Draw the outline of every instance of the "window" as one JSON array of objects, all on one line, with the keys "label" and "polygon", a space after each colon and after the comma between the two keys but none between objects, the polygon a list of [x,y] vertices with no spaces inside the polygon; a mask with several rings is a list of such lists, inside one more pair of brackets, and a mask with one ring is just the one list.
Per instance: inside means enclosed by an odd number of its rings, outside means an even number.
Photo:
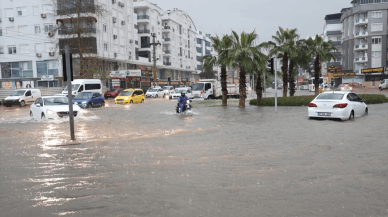
[{"label": "window", "polygon": [[371,31],[373,32],[378,31],[382,31],[383,29],[383,24],[372,24],[371,27]]},{"label": "window", "polygon": [[108,44],[106,43],[104,43],[104,51],[108,51]]},{"label": "window", "polygon": [[8,46],[8,54],[16,54],[17,53],[16,48],[16,46]]},{"label": "window", "polygon": [[375,18],[381,18],[382,16],[382,12],[380,11],[373,11],[372,13],[372,17]]},{"label": "window", "polygon": [[372,57],[381,57],[381,51],[372,51]]},{"label": "window", "polygon": [[6,18],[10,17],[14,17],[13,11],[12,7],[11,9],[5,9],[5,17],[8,17]]},{"label": "window", "polygon": [[103,32],[107,32],[107,25],[105,24],[103,24]]},{"label": "window", "polygon": [[15,28],[13,27],[6,27],[6,36],[11,36],[15,35]]},{"label": "window", "polygon": [[40,6],[33,6],[33,14],[34,16],[38,16],[40,14],[39,7]]},{"label": "window", "polygon": [[38,61],[36,62],[37,66],[37,77],[41,77],[43,75],[51,75],[58,76],[58,61],[54,60],[52,61]]},{"label": "window", "polygon": [[20,46],[19,44],[20,52],[21,54],[25,54],[29,53],[29,45],[27,44],[21,44]]},{"label": "window", "polygon": [[44,29],[45,33],[52,32],[53,32],[53,24],[44,24]]},{"label": "window", "polygon": [[46,4],[42,6],[42,9],[43,13],[52,13],[52,9],[53,11],[52,6],[53,5]]},{"label": "window", "polygon": [[40,27],[40,25],[35,25],[34,28],[35,30],[35,34],[37,34],[41,32]]},{"label": "window", "polygon": [[381,38],[372,38],[372,44],[381,44]]},{"label": "window", "polygon": [[25,35],[25,31],[27,27],[28,26],[19,26],[18,29],[18,35]]},{"label": "window", "polygon": [[32,63],[31,61],[29,62],[9,62],[1,63],[1,68],[7,69],[2,71],[2,78],[22,78],[33,77]]},{"label": "window", "polygon": [[4,50],[3,46],[0,46],[0,54],[4,54]]},{"label": "window", "polygon": [[2,29],[0,29],[0,36],[2,36]]},{"label": "window", "polygon": [[41,53],[42,51],[42,47],[41,43],[36,43],[35,46],[35,52],[37,53]]},{"label": "window", "polygon": [[26,16],[26,7],[21,7],[17,8],[17,15],[20,16]]},{"label": "window", "polygon": [[98,84],[85,84],[85,90],[96,90],[101,89],[101,84],[97,83]]}]

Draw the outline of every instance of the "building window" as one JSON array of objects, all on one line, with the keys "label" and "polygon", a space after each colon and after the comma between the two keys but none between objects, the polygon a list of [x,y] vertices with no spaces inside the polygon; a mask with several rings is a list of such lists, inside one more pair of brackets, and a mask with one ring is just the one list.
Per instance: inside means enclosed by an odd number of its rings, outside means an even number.
[{"label": "building window", "polygon": [[3,46],[0,46],[0,54],[4,54],[4,50]]},{"label": "building window", "polygon": [[38,81],[38,87],[44,88],[47,87],[59,87],[59,82],[58,80],[55,80],[51,81]]},{"label": "building window", "polygon": [[37,76],[40,77],[43,75],[51,75],[58,76],[58,61],[54,60],[52,61],[38,61],[36,62],[37,66]]},{"label": "building window", "polygon": [[383,29],[383,24],[372,24],[371,27],[371,31],[373,32],[378,31],[382,31]]},{"label": "building window", "polygon": [[2,36],[2,29],[0,29],[0,36]]},{"label": "building window", "polygon": [[7,8],[9,9],[5,9],[5,16],[6,18],[13,17],[14,17],[13,9],[11,8]]},{"label": "building window", "polygon": [[34,16],[38,16],[40,11],[39,10],[39,6],[33,6],[33,14]]},{"label": "building window", "polygon": [[107,32],[107,25],[105,24],[103,24],[103,32]]},{"label": "building window", "polygon": [[16,46],[8,46],[8,54],[16,54],[17,53],[16,48]]},{"label": "building window", "polygon": [[36,25],[34,26],[35,30],[35,34],[37,34],[41,32],[40,27],[40,25]]},{"label": "building window", "polygon": [[19,7],[21,8],[17,8],[17,15],[20,16],[25,16],[26,14],[26,7]]},{"label": "building window", "polygon": [[20,47],[20,52],[21,54],[25,54],[29,53],[29,45],[27,44],[22,44],[18,46]]},{"label": "building window", "polygon": [[372,51],[372,57],[381,57],[381,51]]},{"label": "building window", "polygon": [[2,78],[24,78],[33,77],[33,75],[32,62],[30,61],[28,62],[11,62],[1,63],[2,73]]},{"label": "building window", "polygon": [[108,44],[106,43],[104,43],[104,51],[108,51]]},{"label": "building window", "polygon": [[382,11],[373,11],[372,13],[372,17],[375,18],[381,18],[382,16]]},{"label": "building window", "polygon": [[25,35],[25,31],[27,26],[19,26],[18,29],[18,34],[21,35]]},{"label": "building window", "polygon": [[372,38],[372,44],[381,44],[381,38]]},{"label": "building window", "polygon": [[53,24],[44,24],[44,29],[45,33],[52,32],[53,32]]}]

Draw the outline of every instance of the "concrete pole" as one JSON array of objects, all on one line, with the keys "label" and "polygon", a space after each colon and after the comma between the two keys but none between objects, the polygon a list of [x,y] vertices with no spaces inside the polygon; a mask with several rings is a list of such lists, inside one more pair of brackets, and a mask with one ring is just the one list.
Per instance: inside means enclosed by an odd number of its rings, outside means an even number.
[{"label": "concrete pole", "polygon": [[275,55],[274,60],[274,66],[275,82],[275,112],[277,112],[277,58]]},{"label": "concrete pole", "polygon": [[156,37],[155,33],[152,34],[153,40],[153,44],[152,42],[153,48],[153,62],[154,78],[154,89],[156,85],[157,74],[156,61],[156,46],[155,37]]},{"label": "concrete pole", "polygon": [[71,73],[70,64],[69,47],[70,46],[66,45],[65,48],[66,67],[66,72],[62,72],[65,73],[67,73],[67,80],[68,92],[69,110],[69,116],[70,128],[71,140],[75,140],[74,125],[73,105],[72,96]]}]

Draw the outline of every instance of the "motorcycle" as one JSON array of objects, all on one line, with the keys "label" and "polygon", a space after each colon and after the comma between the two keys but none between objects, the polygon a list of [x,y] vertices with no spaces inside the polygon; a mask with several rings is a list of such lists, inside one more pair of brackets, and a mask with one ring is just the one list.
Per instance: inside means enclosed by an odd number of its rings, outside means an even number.
[{"label": "motorcycle", "polygon": [[182,114],[187,114],[191,112],[191,107],[192,109],[190,102],[191,104],[192,100],[187,100],[185,103],[184,108],[183,106],[183,110],[182,112],[180,106],[179,108],[179,104],[178,102],[176,108],[176,112],[177,114],[184,113]]}]

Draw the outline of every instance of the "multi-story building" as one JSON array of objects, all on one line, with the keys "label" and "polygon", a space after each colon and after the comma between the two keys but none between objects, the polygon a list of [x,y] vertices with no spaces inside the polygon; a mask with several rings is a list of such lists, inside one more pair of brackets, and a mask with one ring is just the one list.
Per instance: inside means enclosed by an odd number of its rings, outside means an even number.
[{"label": "multi-story building", "polygon": [[[33,1],[13,0],[15,1],[0,0],[0,89],[10,89],[30,87],[51,87],[59,85],[58,77],[61,75],[57,59],[58,57],[58,52],[56,48],[56,40],[57,36],[54,32],[55,20],[52,15],[53,10],[50,0]],[[41,78],[48,75],[52,75],[50,81]]]},{"label": "multi-story building", "polygon": [[[385,54],[387,53],[387,31],[388,5],[387,0],[353,0],[351,3],[352,7],[343,9],[341,18],[342,24],[342,60],[343,70],[351,70],[356,72],[356,78],[351,78],[355,82],[363,83],[364,86],[376,86],[375,81],[379,81],[384,75],[384,69],[387,65],[387,59]],[[362,73],[362,69],[370,69],[372,68],[381,68],[381,70],[373,70],[375,73]]]},{"label": "multi-story building", "polygon": [[325,15],[325,23],[323,31],[323,39],[326,41],[332,41],[332,45],[338,50],[331,52],[336,56],[336,60],[333,59],[329,61],[322,64],[322,74],[326,76],[327,72],[326,69],[332,65],[338,68],[336,69],[342,71],[342,65],[341,60],[342,56],[341,51],[342,50],[341,45],[341,39],[342,33],[341,31],[342,27],[341,16],[341,13],[327,15]]}]

